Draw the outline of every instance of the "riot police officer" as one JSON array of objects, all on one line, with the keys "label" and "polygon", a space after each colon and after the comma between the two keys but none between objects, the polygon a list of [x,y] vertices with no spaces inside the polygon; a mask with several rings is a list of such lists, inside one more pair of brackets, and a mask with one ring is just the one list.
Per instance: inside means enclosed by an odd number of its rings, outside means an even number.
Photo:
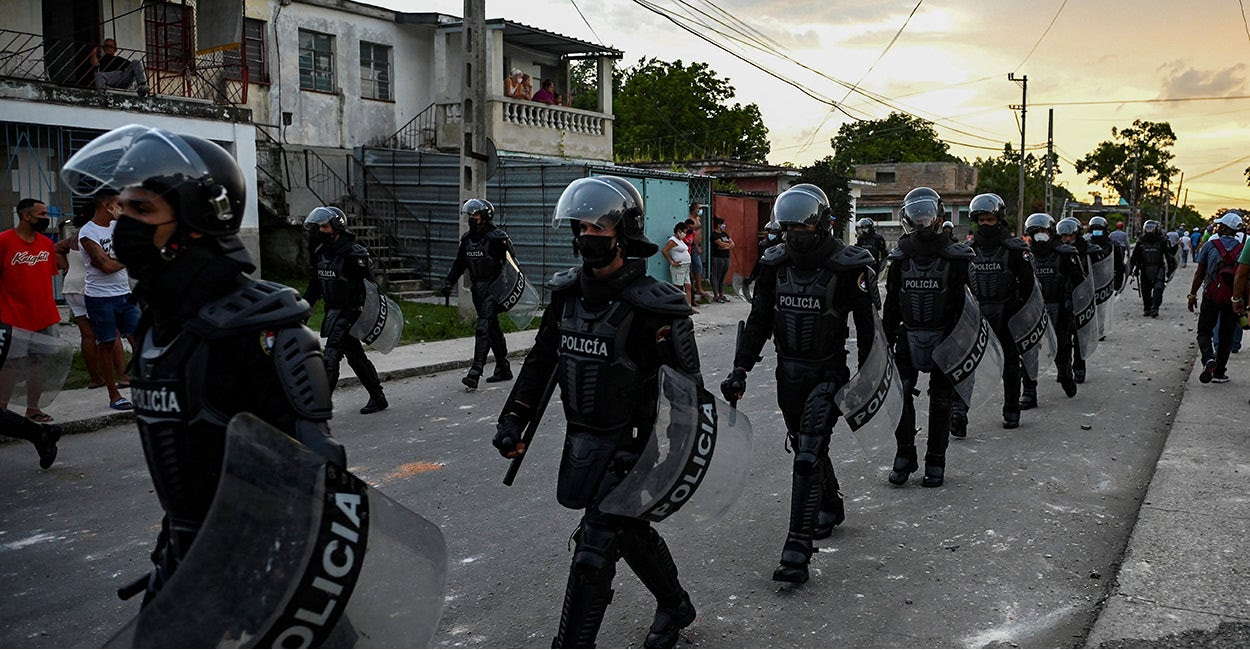
[{"label": "riot police officer", "polygon": [[875,229],[875,221],[867,216],[859,220],[856,225],[856,246],[869,251],[874,256],[874,269],[878,276],[884,271],[889,250],[884,237]]},{"label": "riot police officer", "polygon": [[[1021,359],[1008,324],[1010,319],[1028,301],[1034,286],[1034,271],[1028,255],[1028,244],[1019,238],[1013,237],[1011,227],[1007,220],[1005,203],[997,194],[987,193],[974,196],[969,205],[970,218],[977,224],[971,244],[975,257],[970,264],[970,287],[980,306],[981,312],[999,339],[1004,356],[1002,417],[1004,429],[1013,429],[1019,426],[1021,383]],[[961,438],[967,436],[968,406],[961,400],[956,400],[953,406],[951,434]]]},{"label": "riot police officer", "polygon": [[150,575],[121,592],[129,596],[146,589],[148,601],[168,580],[190,548],[208,512],[221,477],[227,423],[236,413],[251,412],[340,467],[347,467],[343,449],[330,435],[327,423],[332,413],[330,390],[315,334],[302,325],[310,310],[294,289],[248,277],[255,268],[237,234],[244,214],[246,186],[241,169],[222,147],[198,137],[132,125],[110,131],[86,146],[66,163],[61,178],[76,192],[89,193],[103,184],[121,192],[122,209],[113,238],[116,256],[128,269],[144,311],[138,332],[131,386],[140,437],[157,495],[165,512]]},{"label": "riot police officer", "polygon": [[954,227],[953,222],[948,220],[943,222],[942,227],[942,232],[944,236],[948,238],[951,243],[958,243],[958,239],[955,237],[953,229]]},{"label": "riot police officer", "polygon": [[494,208],[488,200],[475,198],[467,200],[460,211],[467,217],[469,230],[460,240],[459,248],[441,292],[445,296],[450,295],[452,287],[466,270],[469,274],[472,299],[477,314],[474,355],[470,371],[461,381],[469,390],[476,389],[485,366],[487,353],[493,352],[495,363],[494,373],[485,380],[489,383],[505,381],[513,378],[507,355],[506,341],[499,323],[500,306],[489,291],[489,287],[499,276],[509,254],[515,259],[515,253],[507,233],[493,224]]},{"label": "riot police officer", "polygon": [[830,437],[839,414],[832,397],[851,378],[847,363],[848,315],[855,321],[859,362],[863,361],[873,344],[876,280],[871,253],[857,246],[848,246],[832,234],[828,224],[829,202],[824,192],[812,184],[798,184],[779,195],[773,205],[773,220],[785,232],[785,243],[769,250],[760,263],[762,268],[745,328],[734,357],[734,369],[721,386],[726,399],[734,402],[743,395],[747,373],[753,368],[766,341],[772,336],[777,354],[777,400],[787,426],[787,448],[795,450],[789,530],[774,581],[805,583],[814,539],[825,539],[844,518],[844,505],[829,454]]},{"label": "riot police officer", "polygon": [[1103,259],[1108,255],[1114,256],[1112,261],[1113,269],[1113,289],[1118,292],[1123,288],[1126,279],[1125,264],[1125,252],[1123,248],[1115,244],[1110,237],[1109,224],[1103,216],[1093,216],[1088,223],[1088,232],[1086,236],[1092,244],[1096,244],[1100,250],[1100,254],[1094,261],[1096,262]]},{"label": "riot police officer", "polygon": [[356,241],[356,236],[347,227],[346,216],[338,207],[322,206],[312,210],[305,220],[304,227],[310,234],[310,257],[312,272],[304,297],[312,307],[324,296],[326,306],[320,334],[326,338],[324,354],[326,372],[332,392],[338,383],[341,362],[344,357],[370,396],[367,404],[359,410],[361,414],[370,414],[386,409],[389,405],[374,365],[368,358],[359,339],[349,332],[361,315],[366,296],[365,281],[374,282],[368,250]]},{"label": "riot police officer", "polygon": [[[1041,289],[1049,318],[1054,328],[1057,339],[1055,363],[1059,382],[1068,398],[1077,394],[1077,385],[1073,377],[1072,366],[1075,340],[1074,318],[1071,294],[1074,288],[1083,281],[1084,275],[1076,247],[1057,241],[1053,218],[1045,213],[1033,213],[1025,221],[1026,234],[1031,238],[1030,247],[1033,258],[1034,270]],[[1025,377],[1021,408],[1034,408],[1037,404],[1037,380]]]},{"label": "riot police officer", "polygon": [[560,623],[552,647],[592,647],[610,599],[617,561],[622,557],[657,600],[656,616],[644,642],[645,647],[674,647],[680,630],[695,620],[695,609],[678,579],[673,558],[662,536],[646,521],[600,511],[601,500],[629,474],[651,436],[657,405],[659,366],[667,365],[702,387],[690,309],[679,289],[646,275],[646,259],[659,250],[643,233],[644,206],[640,194],[627,180],[613,175],[576,179],[564,191],[556,207],[553,225],[570,227],[582,265],[554,275],[548,285],[552,292],[532,349],[503,408],[493,443],[507,458],[524,452],[523,431],[540,407],[545,384],[557,380],[568,425],[556,494],[562,506],[585,511],[574,537],[575,545]]},{"label": "riot police officer", "polygon": [[[1073,217],[1064,217],[1055,226],[1055,231],[1062,244],[1073,246],[1078,252],[1078,258],[1084,277],[1088,278],[1092,275],[1094,263],[1106,256],[1100,246],[1085,239],[1082,232],[1083,228],[1079,221]],[[1084,383],[1086,376],[1086,364],[1078,339],[1073,340],[1073,379],[1078,384]],[[1074,330],[1073,337],[1077,336]]]},{"label": "riot police officer", "polygon": [[888,481],[901,486],[918,467],[913,390],[922,371],[930,374],[929,389],[930,403],[928,435],[923,487],[940,487],[943,483],[953,404],[958,398],[951,380],[938,370],[933,358],[933,350],[954,328],[961,315],[969,279],[969,264],[975,255],[968,245],[951,242],[940,230],[945,208],[938,193],[927,187],[918,187],[907,193],[899,217],[908,232],[889,255],[890,263],[887,273],[887,290],[882,317],[885,334],[893,347],[904,396],[903,413],[895,432],[897,452]]},{"label": "riot police officer", "polygon": [[1148,220],[1143,225],[1143,234],[1133,248],[1129,260],[1129,275],[1137,277],[1139,290],[1143,301],[1143,316],[1157,318],[1167,280],[1175,271],[1177,264],[1175,257],[1171,252],[1171,245],[1161,231],[1159,223],[1154,220]]}]

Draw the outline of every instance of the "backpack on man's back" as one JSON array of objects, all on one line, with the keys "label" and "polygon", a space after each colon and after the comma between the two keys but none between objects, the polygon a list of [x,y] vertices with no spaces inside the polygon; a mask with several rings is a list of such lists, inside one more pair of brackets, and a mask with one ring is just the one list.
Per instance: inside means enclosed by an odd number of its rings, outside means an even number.
[{"label": "backpack on man's back", "polygon": [[1217,271],[1207,283],[1205,290],[1206,297],[1219,305],[1230,304],[1233,296],[1233,286],[1239,257],[1245,242],[1237,242],[1233,248],[1226,250],[1221,240],[1217,237],[1213,237],[1211,241],[1221,257],[1220,265]]}]

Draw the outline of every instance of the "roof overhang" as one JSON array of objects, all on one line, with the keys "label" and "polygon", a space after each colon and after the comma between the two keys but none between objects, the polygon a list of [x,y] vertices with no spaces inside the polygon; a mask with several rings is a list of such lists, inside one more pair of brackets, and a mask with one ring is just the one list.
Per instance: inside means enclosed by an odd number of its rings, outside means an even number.
[{"label": "roof overhang", "polygon": [[[566,59],[593,58],[603,57],[617,59],[623,58],[623,52],[609,47],[588,42],[501,18],[486,20],[487,29],[502,30],[505,43],[524,47],[543,52],[555,53]],[[439,31],[456,32],[463,30],[463,20],[444,24]]]}]

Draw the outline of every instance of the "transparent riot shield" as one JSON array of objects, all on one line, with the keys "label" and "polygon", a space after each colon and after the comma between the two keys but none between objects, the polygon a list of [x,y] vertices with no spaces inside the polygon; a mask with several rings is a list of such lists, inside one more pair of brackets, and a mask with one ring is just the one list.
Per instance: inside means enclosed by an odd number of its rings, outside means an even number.
[{"label": "transparent riot shield", "polygon": [[49,405],[63,388],[73,360],[74,348],[72,344],[57,337],[30,331],[0,323],[0,400],[7,401],[12,409],[21,412],[23,408],[37,405],[41,408]]},{"label": "transparent riot shield", "polygon": [[364,280],[366,296],[361,314],[350,330],[350,334],[365,344],[384,354],[390,353],[398,343],[402,335],[404,322],[402,311],[395,301],[381,292],[375,283]]},{"label": "transparent riot shield", "polygon": [[1110,331],[1114,321],[1115,294],[1114,287],[1114,260],[1113,255],[1108,255],[1090,265],[1094,291],[1094,299],[1097,309],[1098,338],[1105,337]]},{"label": "transparent riot shield", "polygon": [[743,489],[751,454],[751,424],[748,418],[694,383],[688,377],[664,365],[659,372],[659,403],[653,433],[638,461],[621,482],[605,495],[599,505],[600,511],[657,522],[675,515],[680,519],[703,525],[715,522],[736,502]]},{"label": "transparent riot shield", "polygon": [[[982,317],[978,302],[966,288],[962,314],[954,329],[934,348],[933,359],[938,369],[954,386],[957,393],[971,411],[978,409],[1000,390],[1003,363],[1002,352],[996,336],[987,321]],[[975,386],[981,386],[983,390],[975,391]]]},{"label": "transparent riot shield", "polygon": [[527,279],[510,253],[505,253],[504,263],[500,275],[488,288],[489,293],[499,306],[501,311],[506,312],[508,317],[517,329],[524,329],[528,327],[536,315],[539,307],[539,296],[537,291]]},{"label": "transparent riot shield", "polygon": [[872,348],[863,363],[859,365],[854,376],[835,393],[834,400],[847,424],[869,458],[876,458],[882,450],[893,450],[896,445],[894,433],[902,414],[903,406],[903,396],[897,370],[887,344],[880,318],[874,310],[874,335]]},{"label": "transparent riot shield", "polygon": [[[1034,280],[1032,291],[1027,301],[1008,321],[1008,330],[1022,359],[1031,357],[1036,360],[1041,357],[1052,361],[1056,355],[1057,343],[1056,336],[1047,313],[1043,295],[1039,284]],[[1030,379],[1036,379],[1036,375],[1030,375]]]},{"label": "transparent riot shield", "polygon": [[207,517],[187,556],[161,591],[108,643],[109,647],[162,648],[223,647],[428,647],[442,610],[447,573],[446,544],[437,526],[418,516],[250,414],[243,413],[230,420],[222,478]]},{"label": "transparent riot shield", "polygon": [[1087,360],[1092,357],[1097,348],[1099,336],[1097,314],[1097,307],[1095,300],[1093,275],[1085,277],[1082,282],[1073,288],[1071,295],[1073,322],[1073,327],[1076,332],[1082,358]]},{"label": "transparent riot shield", "polygon": [[739,274],[734,274],[731,285],[734,290],[736,295],[746,302],[752,302],[754,289],[754,283],[748,281],[748,279]]}]

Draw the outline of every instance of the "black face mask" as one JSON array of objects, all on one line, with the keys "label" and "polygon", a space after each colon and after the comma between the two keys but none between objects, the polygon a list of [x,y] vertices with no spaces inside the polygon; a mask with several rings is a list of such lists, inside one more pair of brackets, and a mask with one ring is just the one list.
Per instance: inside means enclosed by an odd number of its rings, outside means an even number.
[{"label": "black face mask", "polygon": [[786,233],[785,237],[786,245],[794,251],[800,254],[809,253],[817,248],[823,241],[824,237],[822,231],[792,231]]},{"label": "black face mask", "polygon": [[43,218],[37,218],[32,225],[36,232],[42,233],[46,231],[50,224],[50,218],[45,217]]},{"label": "black face mask", "polygon": [[157,226],[127,217],[118,218],[113,237],[114,252],[119,262],[125,265],[132,274],[140,274],[164,261],[160,250],[154,245],[153,240]]},{"label": "black face mask", "polygon": [[574,249],[583,259],[583,265],[588,270],[606,267],[616,259],[619,249],[614,237],[582,234],[574,237]]},{"label": "black face mask", "polygon": [[469,220],[469,229],[472,234],[482,234],[492,229],[492,228],[486,221],[479,219],[475,220]]},{"label": "black face mask", "polygon": [[312,241],[317,244],[331,244],[334,240],[334,233],[330,232],[330,233],[318,230],[313,230],[311,234]]},{"label": "black face mask", "polygon": [[979,242],[991,242],[1000,240],[1004,233],[1004,228],[999,224],[994,224],[990,225],[978,225],[974,235],[974,239]]}]

